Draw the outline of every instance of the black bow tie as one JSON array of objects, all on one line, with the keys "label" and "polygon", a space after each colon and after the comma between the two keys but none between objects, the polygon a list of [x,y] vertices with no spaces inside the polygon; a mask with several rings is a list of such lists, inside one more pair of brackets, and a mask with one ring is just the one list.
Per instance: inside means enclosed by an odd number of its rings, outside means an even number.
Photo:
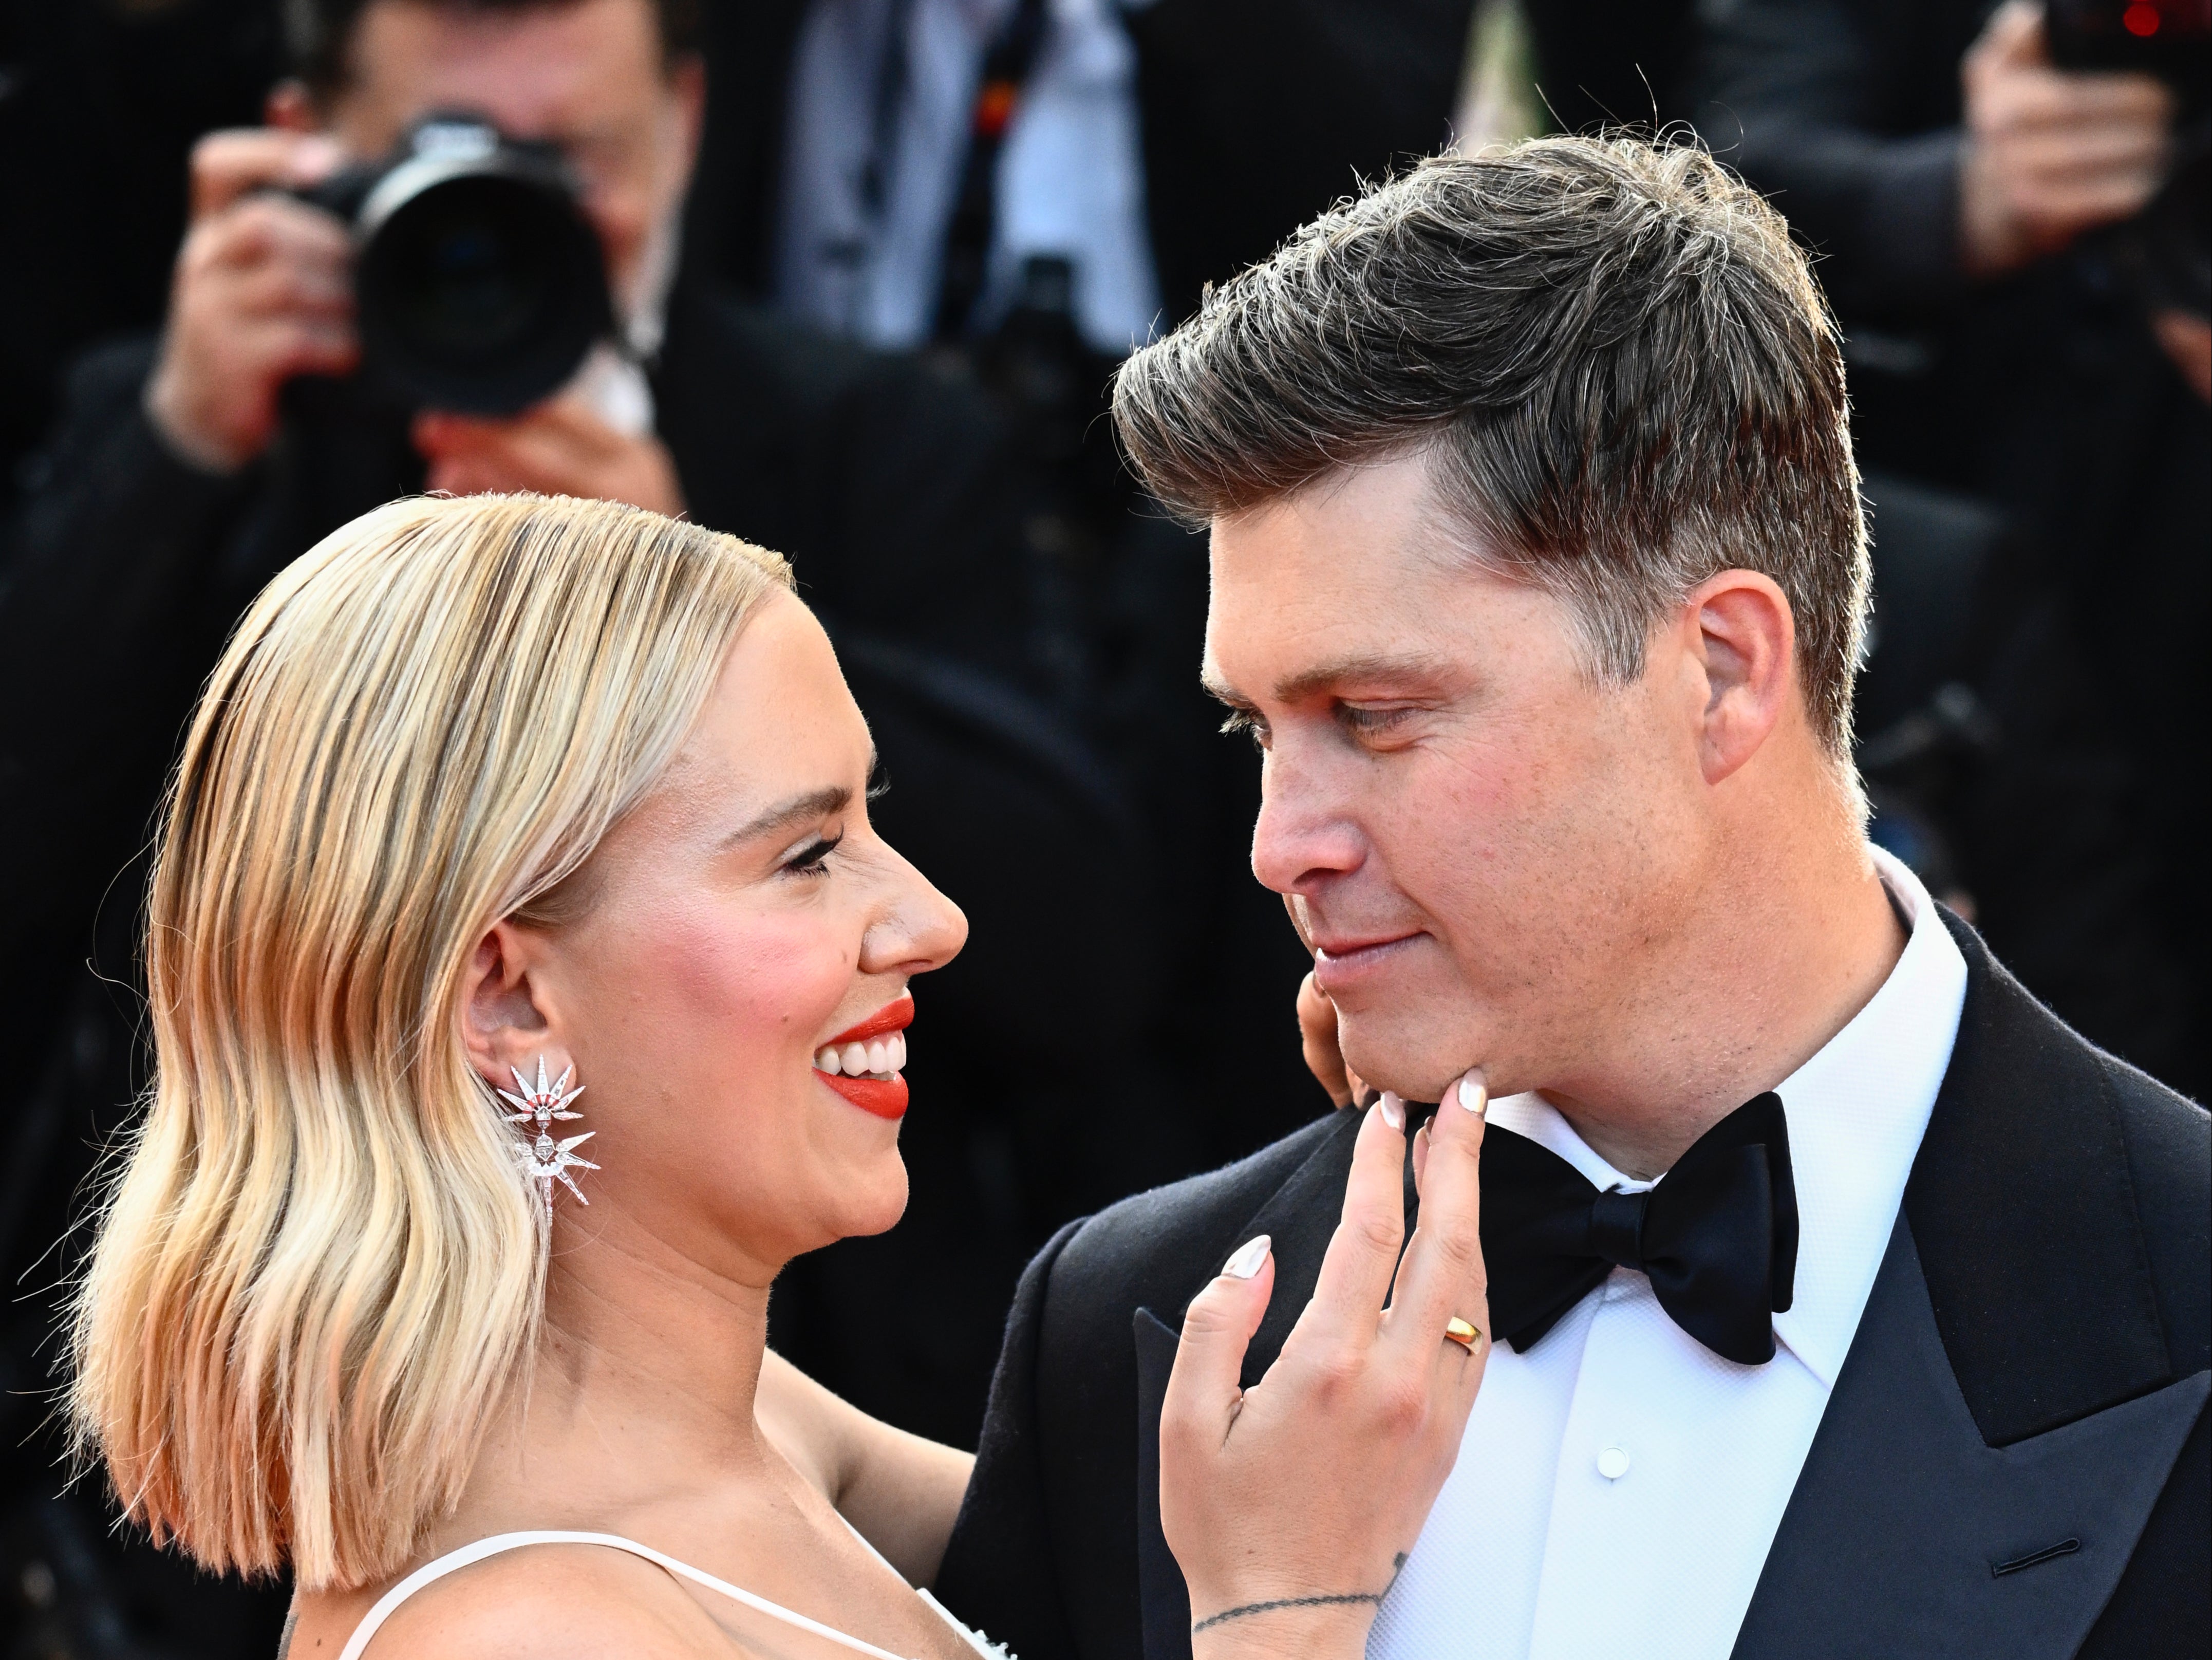
[{"label": "black bow tie", "polygon": [[1489,1306],[1494,1329],[1516,1351],[1526,1351],[1619,1265],[1648,1274],[1659,1304],[1679,1326],[1712,1352],[1740,1364],[1761,1365],[1773,1357],[1772,1315],[1791,1305],[1798,1237],[1798,1218],[1782,1102],[1770,1091],[1735,1110],[1695,1142],[1655,1188],[1645,1193],[1601,1192],[1565,1159],[1527,1138],[1492,1124],[1481,1151],[1481,1235],[1489,1278]]}]

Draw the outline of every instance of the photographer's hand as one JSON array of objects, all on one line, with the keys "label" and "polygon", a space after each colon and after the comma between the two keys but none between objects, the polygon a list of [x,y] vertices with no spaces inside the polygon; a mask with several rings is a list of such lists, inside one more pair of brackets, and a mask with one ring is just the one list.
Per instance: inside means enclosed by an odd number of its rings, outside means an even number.
[{"label": "photographer's hand", "polygon": [[[1264,1239],[1253,1242],[1190,1304],[1162,1414],[1161,1510],[1164,1529],[1189,1586],[1197,1660],[1263,1656],[1353,1660],[1456,1456],[1488,1353],[1486,1278],[1479,1237],[1479,1163],[1487,1099],[1479,1071],[1454,1085],[1415,1149],[1422,1213],[1401,1262],[1403,1104],[1389,1095],[1368,1112],[1359,1132],[1341,1216],[1310,1303],[1264,1378],[1248,1391],[1238,1387],[1244,1356],[1273,1292],[1273,1264]],[[1446,1334],[1455,1317],[1477,1333],[1466,1347]]]},{"label": "photographer's hand", "polygon": [[1960,238],[1962,265],[1971,277],[1996,276],[2064,247],[2086,229],[2130,217],[2149,203],[2162,179],[2175,100],[2164,82],[2144,74],[2069,72],[2051,66],[2040,4],[2035,0],[2008,0],[1995,12],[1961,64],[1966,135],[1960,173]]},{"label": "photographer's hand", "polygon": [[2201,402],[2212,404],[2212,321],[2187,312],[2170,308],[2152,314],[2152,330],[2162,350]]},{"label": "photographer's hand", "polygon": [[310,185],[336,168],[341,154],[327,138],[271,130],[221,131],[201,139],[191,155],[191,220],[177,260],[162,346],[145,396],[148,416],[166,442],[181,457],[210,471],[233,471],[262,453],[277,425],[277,392],[297,374],[347,374],[356,365],[348,230],[334,216],[270,192],[271,186]]},{"label": "photographer's hand", "polygon": [[492,491],[526,490],[622,502],[676,517],[686,508],[672,458],[656,437],[623,434],[610,425],[579,397],[563,393],[513,418],[495,420],[427,411],[416,418],[413,441],[428,464],[428,489],[460,495]]}]

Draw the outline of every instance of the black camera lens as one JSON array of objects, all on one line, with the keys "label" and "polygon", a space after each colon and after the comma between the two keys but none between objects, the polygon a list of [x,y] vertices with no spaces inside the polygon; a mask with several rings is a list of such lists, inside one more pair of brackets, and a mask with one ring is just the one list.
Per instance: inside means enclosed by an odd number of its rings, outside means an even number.
[{"label": "black camera lens", "polygon": [[550,319],[560,305],[558,293],[530,254],[546,241],[548,216],[495,181],[466,179],[428,193],[386,223],[377,276],[388,289],[398,328],[429,351],[469,356],[501,357]]},{"label": "black camera lens", "polygon": [[609,323],[598,241],[565,198],[528,179],[476,172],[432,183],[388,210],[363,249],[356,280],[364,348],[383,370],[428,404],[464,411],[503,414],[526,406],[562,386]]},{"label": "black camera lens", "polygon": [[483,120],[442,115],[417,124],[393,160],[381,167],[358,169],[300,194],[353,221],[359,246],[354,282],[365,363],[377,379],[410,403],[459,412],[497,416],[520,411],[566,384],[595,343],[612,331],[612,314],[601,247],[560,156],[547,146],[508,141]]}]

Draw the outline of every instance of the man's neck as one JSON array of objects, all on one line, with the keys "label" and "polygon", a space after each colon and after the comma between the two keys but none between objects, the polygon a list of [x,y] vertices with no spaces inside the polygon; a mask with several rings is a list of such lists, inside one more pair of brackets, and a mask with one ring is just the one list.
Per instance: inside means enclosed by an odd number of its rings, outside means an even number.
[{"label": "man's neck", "polygon": [[1906,933],[1856,834],[1809,861],[1796,848],[1789,880],[1737,880],[1703,913],[1668,984],[1642,1004],[1615,1018],[1602,1068],[1576,1077],[1571,1088],[1540,1091],[1595,1152],[1632,1178],[1652,1179],[1664,1173],[1699,1136],[1745,1101],[1782,1083],[1842,1031],[1881,988],[1905,948]]}]

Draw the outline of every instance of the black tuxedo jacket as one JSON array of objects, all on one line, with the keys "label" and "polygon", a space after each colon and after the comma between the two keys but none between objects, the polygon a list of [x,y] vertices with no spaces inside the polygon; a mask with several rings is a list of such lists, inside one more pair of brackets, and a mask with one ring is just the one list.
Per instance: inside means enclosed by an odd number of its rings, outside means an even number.
[{"label": "black tuxedo jacket", "polygon": [[[2212,1361],[2212,1133],[2204,1110],[2087,1044],[2031,999],[1966,927],[1944,914],[1969,965],[1959,1039],[1864,1316],[1767,1559],[1734,1651],[1743,1660],[1933,1657],[2201,1656],[2212,1650],[2212,1464],[2204,1411]],[[1278,1287],[1245,1366],[1248,1384],[1267,1370],[1310,1294],[1340,1203],[1357,1122],[1335,1114],[1231,1168],[1130,1200],[1057,1236],[1027,1271],[1011,1317],[977,1466],[937,1587],[946,1604],[1029,1660],[1161,1660],[1190,1654],[1187,1595],[1158,1527],[1156,1448],[1159,1410],[1182,1308],[1237,1243],[1264,1231],[1276,1241]]]}]

